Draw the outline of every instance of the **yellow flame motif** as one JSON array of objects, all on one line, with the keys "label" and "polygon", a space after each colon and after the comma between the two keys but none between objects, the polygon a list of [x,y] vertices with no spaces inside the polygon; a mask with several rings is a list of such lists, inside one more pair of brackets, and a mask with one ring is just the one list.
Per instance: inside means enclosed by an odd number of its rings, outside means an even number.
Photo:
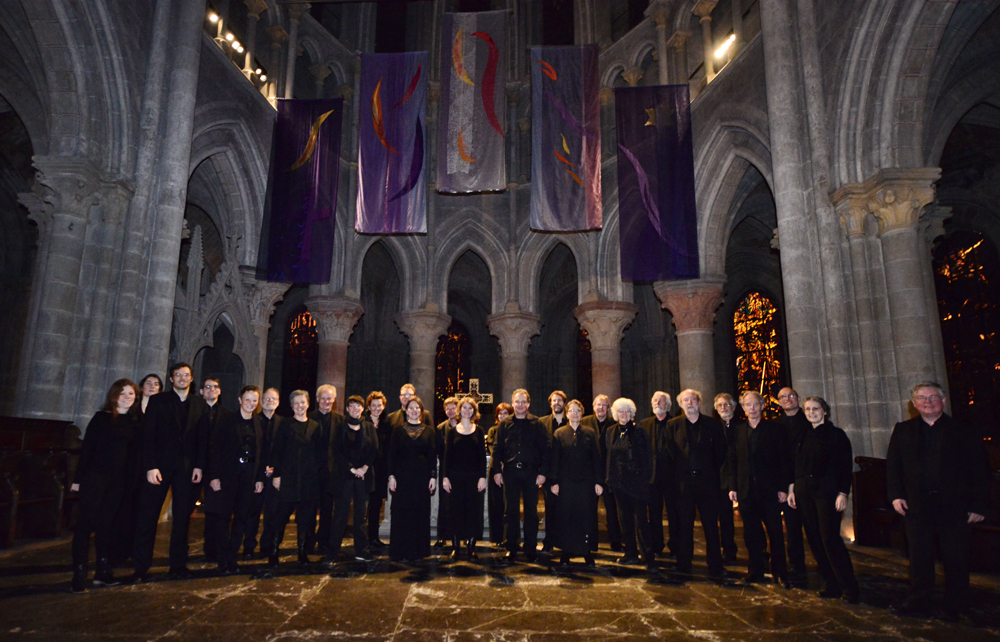
[{"label": "yellow flame motif", "polygon": [[320,128],[324,122],[335,110],[331,110],[321,115],[320,115],[312,125],[310,135],[302,153],[298,159],[287,171],[291,172],[297,170],[308,162],[314,152]]},{"label": "yellow flame motif", "polygon": [[469,85],[474,86],[474,82],[469,77],[464,66],[464,58],[462,44],[463,29],[459,28],[454,39],[452,51],[453,62],[456,73],[461,80]]}]

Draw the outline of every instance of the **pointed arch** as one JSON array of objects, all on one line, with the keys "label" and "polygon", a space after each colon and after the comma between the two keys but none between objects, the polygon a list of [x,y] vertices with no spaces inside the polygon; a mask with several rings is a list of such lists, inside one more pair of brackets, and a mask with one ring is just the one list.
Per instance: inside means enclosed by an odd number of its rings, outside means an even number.
[{"label": "pointed arch", "polygon": [[524,220],[519,227],[518,237],[526,240],[517,248],[516,255],[518,282],[518,300],[523,311],[538,312],[539,277],[545,260],[556,245],[563,244],[572,252],[577,265],[579,303],[583,302],[583,296],[592,289],[589,271],[584,269],[591,264],[592,257],[584,234],[579,233],[559,234],[529,232],[528,221]]},{"label": "pointed arch", "polygon": [[435,253],[435,262],[432,291],[438,293],[441,300],[436,303],[444,310],[447,305],[448,282],[453,266],[467,250],[473,251],[483,260],[490,272],[492,288],[491,313],[503,311],[506,302],[511,298],[508,284],[509,264],[507,248],[501,242],[503,235],[493,218],[474,208],[465,208],[456,216],[461,222],[445,230],[437,240],[438,249]]}]

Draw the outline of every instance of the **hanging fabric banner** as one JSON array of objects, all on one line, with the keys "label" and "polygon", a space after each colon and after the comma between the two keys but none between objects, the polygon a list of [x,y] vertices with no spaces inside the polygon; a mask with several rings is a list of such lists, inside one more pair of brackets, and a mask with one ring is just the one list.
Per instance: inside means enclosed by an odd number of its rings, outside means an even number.
[{"label": "hanging fabric banner", "polygon": [[576,231],[598,229],[602,227],[600,117],[599,102],[598,45],[558,47],[532,47],[530,51],[532,102],[532,168],[530,228],[542,231]]},{"label": "hanging fabric banner", "polygon": [[642,281],[689,279],[699,277],[699,265],[692,136],[691,131],[689,89],[687,85],[615,88],[616,124],[618,143],[617,172],[618,176],[621,273],[623,280]]},{"label": "hanging fabric banner", "polygon": [[441,93],[439,112],[437,171],[437,191],[447,193],[501,191],[506,188],[505,156],[506,56],[506,25],[508,10],[470,13],[445,13],[443,18],[440,59]]},{"label": "hanging fabric banner", "polygon": [[272,151],[258,259],[258,279],[275,282],[306,284],[323,284],[329,282],[332,262],[338,187],[343,98],[330,100],[309,100],[279,99],[272,139]]},{"label": "hanging fabric banner", "polygon": [[426,123],[427,52],[395,54],[362,54],[359,114],[359,161],[356,232],[373,234],[426,233],[425,127]]}]

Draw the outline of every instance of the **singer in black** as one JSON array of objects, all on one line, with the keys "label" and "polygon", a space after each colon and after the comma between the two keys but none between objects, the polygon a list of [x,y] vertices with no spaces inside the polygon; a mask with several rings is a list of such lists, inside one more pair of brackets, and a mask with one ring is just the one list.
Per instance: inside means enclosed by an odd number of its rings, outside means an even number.
[{"label": "singer in black", "polygon": [[353,505],[352,528],[355,560],[372,561],[369,551],[366,516],[369,498],[374,480],[373,466],[379,450],[378,439],[373,425],[361,418],[366,403],[360,396],[349,396],[346,405],[347,416],[342,421],[335,425],[331,434],[327,459],[329,463],[329,491],[334,499],[334,510],[327,552],[327,563],[335,563],[340,553],[349,511]]}]

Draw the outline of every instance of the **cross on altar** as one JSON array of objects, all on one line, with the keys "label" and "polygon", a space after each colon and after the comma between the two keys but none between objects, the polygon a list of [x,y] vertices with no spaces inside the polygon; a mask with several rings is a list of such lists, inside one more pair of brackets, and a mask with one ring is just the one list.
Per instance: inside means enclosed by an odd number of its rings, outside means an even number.
[{"label": "cross on altar", "polygon": [[479,379],[469,379],[469,393],[458,393],[460,394],[471,397],[478,403],[493,404],[493,393],[480,393],[479,388]]}]

